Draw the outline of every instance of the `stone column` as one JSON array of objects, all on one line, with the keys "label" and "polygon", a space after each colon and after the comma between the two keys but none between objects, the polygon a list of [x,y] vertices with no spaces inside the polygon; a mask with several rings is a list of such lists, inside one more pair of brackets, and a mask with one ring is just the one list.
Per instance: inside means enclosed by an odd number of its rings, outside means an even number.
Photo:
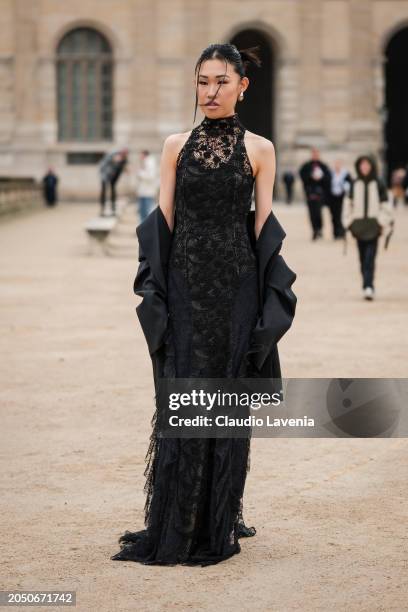
[{"label": "stone column", "polygon": [[276,82],[274,103],[276,106],[276,129],[275,136],[276,140],[275,144],[277,153],[277,170],[276,181],[280,186],[280,180],[283,169],[289,168],[296,172],[299,164],[296,154],[296,144],[299,110],[299,63],[297,59],[288,57],[283,57],[276,60],[275,64],[276,74]]},{"label": "stone column", "polygon": [[37,31],[37,21],[40,14],[40,8],[38,0],[31,0],[27,2],[23,0],[15,0],[14,5],[15,47],[14,51],[15,59],[15,112],[16,120],[15,143],[30,144],[38,144],[39,120],[38,91],[38,82],[36,78],[38,50]]},{"label": "stone column", "polygon": [[54,56],[44,56],[38,58],[38,70],[37,75],[38,81],[38,94],[39,112],[41,124],[42,142],[47,145],[53,145],[57,140],[58,125],[57,124],[57,108],[56,99],[57,95],[56,72],[55,60]]},{"label": "stone column", "polygon": [[3,165],[7,167],[11,160],[9,151],[7,146],[11,141],[13,134],[15,117],[14,108],[15,104],[14,85],[14,72],[15,68],[13,31],[14,27],[13,8],[12,0],[2,0],[1,5],[1,13],[2,33],[0,39],[0,81],[1,85],[0,106],[0,146],[5,145],[5,149],[0,151],[0,173]]},{"label": "stone column", "polygon": [[350,35],[351,39],[350,46],[351,51],[350,62],[350,118],[349,139],[351,148],[359,152],[364,150],[377,152],[381,141],[381,129],[380,110],[377,106],[376,99],[376,88],[375,84],[376,70],[373,53],[372,32],[372,3],[368,0],[350,0],[349,6],[350,14]]},{"label": "stone column", "polygon": [[299,5],[299,14],[301,33],[300,66],[299,118],[297,138],[297,145],[308,147],[312,145],[322,146],[324,142],[322,115],[322,100],[321,89],[322,85],[321,70],[321,34],[322,0],[303,0]]},{"label": "stone column", "polygon": [[186,32],[184,15],[185,5],[184,0],[157,0],[156,9],[156,43],[158,68],[157,73],[157,86],[156,90],[157,100],[157,129],[163,138],[170,133],[181,131],[183,120],[183,103],[185,95],[185,70],[185,38]]},{"label": "stone column", "polygon": [[156,139],[158,111],[158,94],[160,80],[156,44],[158,26],[157,22],[156,3],[149,0],[133,0],[131,29],[132,33],[132,48],[130,52],[134,59],[129,63],[118,59],[117,70],[117,81],[125,88],[127,79],[130,93],[130,106],[128,110],[132,126],[132,143],[137,149],[144,148],[154,148],[154,143]]}]

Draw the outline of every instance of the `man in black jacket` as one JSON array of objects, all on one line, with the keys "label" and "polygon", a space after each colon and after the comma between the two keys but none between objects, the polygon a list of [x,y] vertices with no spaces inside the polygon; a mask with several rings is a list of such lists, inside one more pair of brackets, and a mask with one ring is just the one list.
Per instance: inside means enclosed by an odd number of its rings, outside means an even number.
[{"label": "man in black jacket", "polygon": [[327,165],[320,161],[320,154],[317,148],[311,148],[311,159],[302,165],[299,172],[304,188],[313,232],[312,239],[315,240],[322,237],[322,218],[321,209],[322,205],[329,203],[330,188],[331,182],[331,174]]}]

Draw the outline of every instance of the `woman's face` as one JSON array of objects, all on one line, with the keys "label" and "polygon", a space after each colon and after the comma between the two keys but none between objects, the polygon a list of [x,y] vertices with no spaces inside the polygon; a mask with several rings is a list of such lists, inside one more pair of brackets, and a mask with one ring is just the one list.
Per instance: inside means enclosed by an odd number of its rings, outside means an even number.
[{"label": "woman's face", "polygon": [[372,165],[371,164],[368,160],[364,159],[360,162],[359,167],[360,173],[364,176],[368,176],[370,173],[372,169]]},{"label": "woman's face", "polygon": [[[205,60],[201,65],[197,81],[197,94],[198,104],[206,116],[213,118],[230,115],[234,113],[236,101],[241,92],[247,88],[249,81],[247,77],[240,78],[230,63],[217,59]],[[207,105],[210,101],[211,105]]]}]

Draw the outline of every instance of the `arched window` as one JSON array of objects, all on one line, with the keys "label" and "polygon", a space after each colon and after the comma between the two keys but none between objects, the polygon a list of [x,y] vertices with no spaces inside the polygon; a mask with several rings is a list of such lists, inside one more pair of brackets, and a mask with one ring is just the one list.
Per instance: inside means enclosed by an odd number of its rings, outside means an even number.
[{"label": "arched window", "polygon": [[57,96],[58,118],[58,140],[63,141],[81,141],[112,140],[112,109],[113,105],[112,86],[113,62],[112,51],[109,43],[104,36],[94,29],[81,27],[67,33],[61,40],[57,50]]}]

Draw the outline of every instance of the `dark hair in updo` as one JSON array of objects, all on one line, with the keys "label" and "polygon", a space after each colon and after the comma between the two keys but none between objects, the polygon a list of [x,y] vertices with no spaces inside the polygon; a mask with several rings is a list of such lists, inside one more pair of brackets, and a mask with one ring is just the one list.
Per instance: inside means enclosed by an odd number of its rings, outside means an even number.
[{"label": "dark hair in updo", "polygon": [[[236,72],[241,78],[246,75],[246,71],[249,65],[253,64],[260,68],[261,62],[259,51],[259,45],[254,47],[238,50],[236,46],[229,43],[223,44],[212,44],[203,50],[195,66],[196,83],[195,106],[193,124],[195,120],[198,101],[197,90],[198,84],[198,80],[201,64],[205,61],[211,59],[218,59],[225,60],[225,74],[227,71],[227,63],[231,64]],[[221,85],[220,83],[215,95],[216,96]]]}]

